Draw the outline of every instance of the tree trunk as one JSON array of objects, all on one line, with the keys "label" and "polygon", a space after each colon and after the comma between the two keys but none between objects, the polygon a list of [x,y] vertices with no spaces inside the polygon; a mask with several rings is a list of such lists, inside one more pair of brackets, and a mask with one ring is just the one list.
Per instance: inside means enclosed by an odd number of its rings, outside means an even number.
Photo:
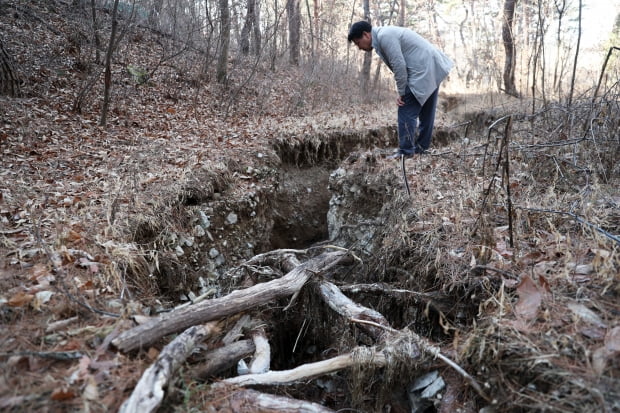
[{"label": "tree trunk", "polygon": [[[256,20],[256,0],[247,0],[247,5],[246,14],[243,27],[242,27],[240,39],[240,48],[243,55],[248,55],[250,51],[250,39],[251,33],[255,38],[258,24]],[[258,42],[254,39],[253,45],[255,46]],[[260,29],[258,27],[258,33],[260,33]]]},{"label": "tree trunk", "polygon": [[260,28],[260,2],[256,2],[254,9],[253,38],[253,43],[254,55],[259,56],[261,52],[262,42],[262,36]]},{"label": "tree trunk", "polygon": [[[363,93],[366,94],[368,93],[370,84],[370,74],[372,58],[372,51],[364,52],[364,57],[362,69],[362,83]],[[367,22],[371,23],[370,12],[369,0],[363,0],[364,17]]]},{"label": "tree trunk", "polygon": [[217,65],[217,81],[220,83],[225,83],[227,78],[227,74],[228,58],[230,42],[230,14],[228,0],[219,0],[220,18],[220,47]]},{"label": "tree trunk", "polygon": [[12,97],[17,97],[21,96],[20,85],[20,81],[12,63],[10,56],[4,47],[0,39],[0,95],[4,95]]},{"label": "tree trunk", "polygon": [[578,34],[573,69],[571,78],[571,82],[568,101],[568,105],[571,106],[574,92],[575,79],[576,75],[578,59],[581,39],[582,33],[582,0],[579,0],[579,4],[578,27]]},{"label": "tree trunk", "polygon": [[299,65],[300,53],[300,37],[301,21],[300,0],[287,0],[287,7],[288,23],[289,33],[289,62],[293,65]]},{"label": "tree trunk", "polygon": [[341,261],[347,255],[342,252],[333,252],[312,259],[296,267],[282,278],[259,284],[240,290],[236,290],[226,296],[205,301],[200,303],[164,314],[121,334],[111,342],[118,349],[125,352],[146,347],[166,335],[183,330],[191,326],[226,317],[258,306],[279,298],[285,297],[296,293],[315,272]]},{"label": "tree trunk", "polygon": [[516,52],[513,34],[513,24],[516,0],[505,0],[504,5],[504,18],[502,28],[502,35],[505,52],[505,59],[503,75],[505,93],[514,96],[520,96],[515,85],[515,74]]},{"label": "tree trunk", "polygon": [[134,389],[130,397],[124,402],[119,410],[120,413],[127,413],[136,412],[147,413],[155,411],[159,406],[163,400],[166,388],[169,382],[174,376],[176,372],[191,354],[196,346],[202,342],[205,338],[217,332],[216,323],[214,322],[204,325],[191,327],[181,334],[163,349],[155,363],[148,368],[143,374],[140,380]]},{"label": "tree trunk", "polygon": [[104,76],[104,95],[99,126],[105,126],[106,124],[107,114],[109,106],[110,97],[110,93],[112,85],[111,78],[111,72],[112,56],[114,49],[117,28],[118,24],[117,19],[117,13],[119,0],[115,0],[113,5],[112,14],[112,25],[110,39],[107,49]]}]

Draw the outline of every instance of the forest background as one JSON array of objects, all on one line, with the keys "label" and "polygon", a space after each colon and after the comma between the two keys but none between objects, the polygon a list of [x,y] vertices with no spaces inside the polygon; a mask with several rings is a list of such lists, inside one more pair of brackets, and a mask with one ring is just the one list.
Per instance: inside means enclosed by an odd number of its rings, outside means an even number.
[{"label": "forest background", "polygon": [[[155,383],[150,394],[163,394],[152,409],[163,411],[268,411],[262,395],[280,411],[356,409],[360,411],[620,411],[619,379],[620,165],[619,71],[620,1],[555,0],[449,1],[153,0],[120,1],[0,0],[0,318],[2,329],[0,408],[16,411],[106,411],[123,409],[151,364],[161,367],[174,339],[195,333],[195,348],[174,362],[164,385]],[[383,157],[394,146],[395,94],[391,72],[371,53],[362,53],[345,41],[349,24],[365,18],[377,26],[393,24],[414,28],[457,63],[442,87],[433,154],[408,165],[412,197],[406,197],[400,170]],[[175,329],[136,349],[122,341],[138,326],[184,310],[289,273],[261,255],[295,253],[300,260],[313,260],[326,241],[353,254],[363,264],[326,276],[360,305],[383,315],[372,319],[394,336],[379,335],[346,317],[338,317],[317,297],[323,281],[312,282],[291,300],[281,297],[217,318],[197,333]],[[271,346],[271,370],[284,370],[351,354],[359,358],[351,367],[282,385],[271,383],[255,392],[213,384],[238,375],[235,367],[206,370],[215,350],[226,348],[235,325],[242,331],[236,341],[252,348],[240,357],[250,361],[264,335]],[[414,384],[437,370],[443,378],[441,390],[422,397]],[[422,352],[439,348],[467,372],[464,376]],[[360,355],[360,349],[389,355],[384,366]]]}]

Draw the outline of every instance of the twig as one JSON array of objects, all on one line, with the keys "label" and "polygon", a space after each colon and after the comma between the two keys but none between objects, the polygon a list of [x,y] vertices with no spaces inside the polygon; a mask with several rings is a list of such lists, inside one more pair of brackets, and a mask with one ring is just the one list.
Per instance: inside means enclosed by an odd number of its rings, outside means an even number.
[{"label": "twig", "polygon": [[504,143],[505,157],[504,156],[505,168],[506,186],[508,209],[508,221],[509,233],[510,247],[514,249],[514,244],[512,212],[512,203],[510,185],[510,173],[509,166],[510,162],[509,153],[509,145],[511,140],[512,128],[512,116],[509,116],[505,127],[504,139]]},{"label": "twig", "polygon": [[84,355],[84,353],[79,351],[65,351],[61,352],[47,351],[19,351],[17,352],[6,352],[0,353],[0,357],[27,356],[34,356],[46,359],[58,360],[63,361],[74,360],[82,358]]},{"label": "twig", "polygon": [[484,270],[491,271],[504,275],[513,279],[517,279],[520,278],[516,275],[510,272],[499,269],[491,266],[485,265],[477,265],[472,269],[480,269]]}]

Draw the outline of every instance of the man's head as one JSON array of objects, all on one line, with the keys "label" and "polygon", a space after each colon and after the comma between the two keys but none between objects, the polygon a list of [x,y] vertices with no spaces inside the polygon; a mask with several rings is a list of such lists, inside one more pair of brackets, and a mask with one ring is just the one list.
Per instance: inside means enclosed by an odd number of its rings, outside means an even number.
[{"label": "man's head", "polygon": [[354,43],[359,49],[367,51],[372,51],[372,38],[371,31],[372,27],[370,23],[366,21],[359,21],[351,25],[348,36],[348,41]]}]

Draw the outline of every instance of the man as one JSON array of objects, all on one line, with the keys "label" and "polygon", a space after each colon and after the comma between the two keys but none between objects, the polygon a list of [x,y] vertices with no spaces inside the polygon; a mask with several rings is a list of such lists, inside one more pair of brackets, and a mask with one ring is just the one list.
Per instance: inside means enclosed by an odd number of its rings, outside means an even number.
[{"label": "man", "polygon": [[[410,157],[414,154],[426,152],[430,146],[440,83],[446,78],[454,63],[449,58],[422,37],[410,29],[394,26],[373,27],[366,21],[360,21],[351,25],[347,40],[354,43],[361,50],[368,51],[375,50],[378,55],[393,72],[397,88],[399,150],[393,157]],[[417,122],[419,118],[419,132],[416,137]]]}]

